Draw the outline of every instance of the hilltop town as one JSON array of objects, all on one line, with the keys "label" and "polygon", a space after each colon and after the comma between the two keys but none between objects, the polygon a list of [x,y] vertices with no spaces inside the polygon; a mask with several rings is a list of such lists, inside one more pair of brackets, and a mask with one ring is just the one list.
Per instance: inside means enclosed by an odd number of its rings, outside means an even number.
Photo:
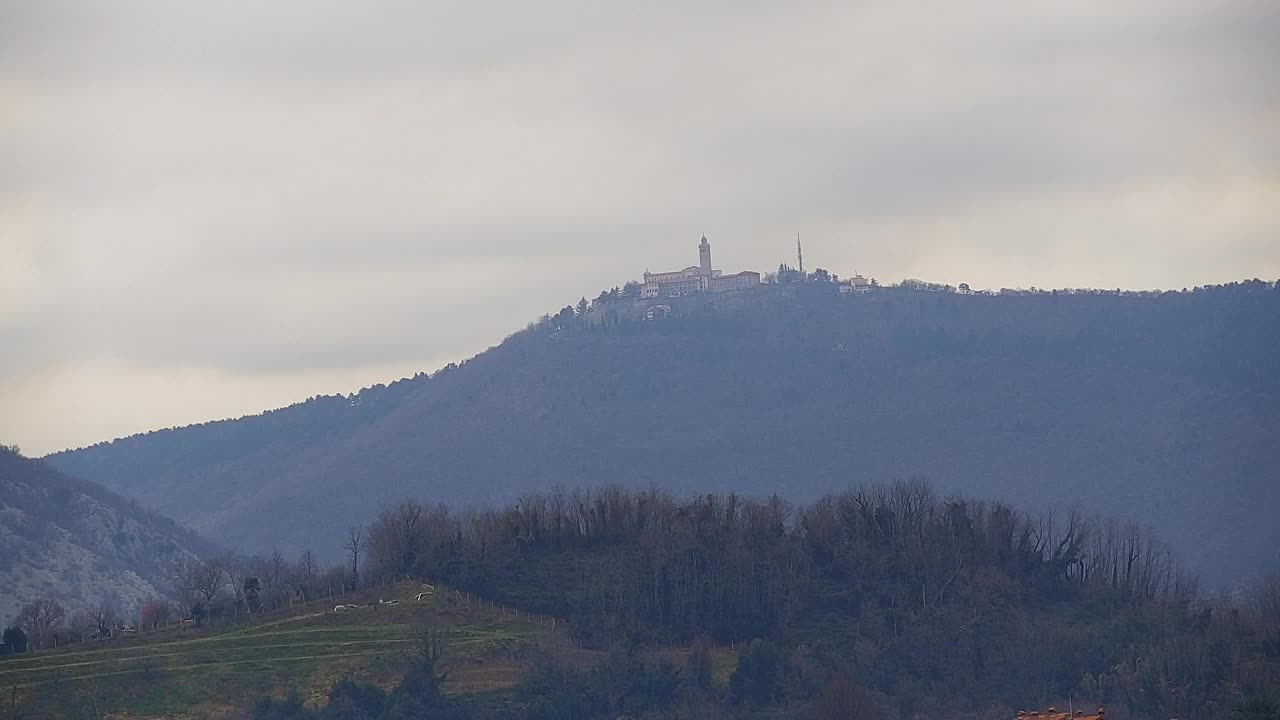
[{"label": "hilltop town", "polygon": [[751,289],[765,283],[770,284],[809,280],[835,282],[842,292],[865,292],[870,290],[873,283],[858,273],[853,278],[842,280],[824,270],[818,270],[811,276],[804,274],[802,258],[798,270],[782,265],[777,273],[762,275],[758,272],[748,270],[726,275],[720,270],[714,268],[711,247],[707,237],[703,235],[698,246],[699,263],[680,270],[653,273],[646,270],[643,274],[643,281],[639,286],[639,298],[645,300],[666,297],[674,297],[703,292],[715,293]]},{"label": "hilltop town", "polygon": [[728,274],[713,266],[711,243],[704,234],[698,244],[698,263],[679,270],[656,272],[644,270],[639,281],[629,281],[622,286],[603,291],[592,301],[583,296],[577,304],[564,307],[558,313],[545,315],[529,325],[529,330],[539,326],[557,330],[571,325],[584,323],[591,325],[627,318],[632,319],[659,320],[668,317],[674,310],[667,301],[688,296],[735,294],[776,286],[821,285],[829,291],[841,294],[867,293],[881,286],[874,280],[857,273],[846,279],[821,268],[806,274],[800,246],[797,240],[797,268],[781,263],[775,272],[761,273],[750,269]]}]

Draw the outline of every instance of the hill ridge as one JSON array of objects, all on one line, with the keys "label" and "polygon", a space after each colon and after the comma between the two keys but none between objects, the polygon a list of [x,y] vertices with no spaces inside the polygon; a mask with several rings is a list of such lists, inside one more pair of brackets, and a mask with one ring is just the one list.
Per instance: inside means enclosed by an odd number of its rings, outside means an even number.
[{"label": "hill ridge", "polygon": [[[233,538],[252,551],[278,543],[289,551],[309,546],[332,558],[337,546],[316,529],[363,520],[388,501],[413,493],[459,506],[507,501],[532,488],[609,482],[783,495],[805,501],[853,482],[917,475],[930,477],[942,490],[1001,496],[1025,507],[1076,505],[1151,523],[1212,580],[1227,580],[1275,564],[1280,538],[1260,519],[1258,508],[1277,499],[1274,478],[1280,430],[1280,300],[1273,283],[1250,282],[1181,293],[1037,293],[972,294],[893,286],[853,298],[822,282],[661,300],[674,309],[667,320],[644,320],[645,302],[596,302],[582,315],[567,307],[463,363],[349,396],[319,399],[240,420],[152,433],[49,456],[50,462],[153,504],[219,539]],[[296,521],[268,509],[291,508]]]}]

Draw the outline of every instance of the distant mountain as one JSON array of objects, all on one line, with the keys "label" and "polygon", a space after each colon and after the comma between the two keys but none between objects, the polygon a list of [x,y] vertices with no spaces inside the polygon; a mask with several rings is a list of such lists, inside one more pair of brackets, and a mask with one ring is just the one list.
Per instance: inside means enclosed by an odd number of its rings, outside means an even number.
[{"label": "distant mountain", "polygon": [[0,447],[0,622],[10,622],[23,604],[38,598],[55,599],[68,610],[92,608],[105,600],[122,611],[136,610],[144,601],[168,595],[176,567],[182,562],[214,552],[214,546],[172,520],[143,509],[135,503],[93,483],[68,476],[41,461],[25,458],[12,449]]},{"label": "distant mountain", "polygon": [[136,498],[241,551],[311,547],[329,558],[338,554],[342,527],[367,520],[381,505],[409,494],[455,505],[509,501],[528,489],[603,483],[769,494],[805,501],[858,481],[925,475],[941,490],[1000,497],[1029,509],[1077,507],[1151,523],[1208,579],[1221,582],[1279,563],[1280,447],[1280,293],[1273,284],[1255,281],[1180,293],[1058,292],[963,293],[921,285],[842,295],[833,283],[811,282],[665,300],[670,317],[645,320],[648,302],[598,302],[583,316],[567,308],[459,366],[343,397],[323,397],[263,415],[144,434],[50,456],[51,464]]}]

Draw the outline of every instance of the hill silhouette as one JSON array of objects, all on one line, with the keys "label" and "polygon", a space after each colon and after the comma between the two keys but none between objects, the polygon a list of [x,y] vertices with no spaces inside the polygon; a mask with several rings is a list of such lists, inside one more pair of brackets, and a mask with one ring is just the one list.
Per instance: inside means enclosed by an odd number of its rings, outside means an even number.
[{"label": "hill silhouette", "polygon": [[1272,283],[1253,281],[1178,293],[1070,291],[963,294],[920,284],[839,296],[833,283],[811,282],[673,299],[667,319],[644,320],[644,305],[603,296],[582,314],[566,308],[460,365],[351,395],[322,397],[262,415],[148,433],[49,456],[49,463],[131,496],[240,551],[313,548],[326,558],[338,556],[339,528],[365,521],[387,502],[411,495],[456,506],[510,501],[529,489],[611,483],[811,500],[854,483],[925,475],[940,491],[996,496],[1027,509],[1076,507],[1152,524],[1209,581],[1223,582],[1276,565],[1280,536],[1273,509],[1280,506],[1280,293]]}]

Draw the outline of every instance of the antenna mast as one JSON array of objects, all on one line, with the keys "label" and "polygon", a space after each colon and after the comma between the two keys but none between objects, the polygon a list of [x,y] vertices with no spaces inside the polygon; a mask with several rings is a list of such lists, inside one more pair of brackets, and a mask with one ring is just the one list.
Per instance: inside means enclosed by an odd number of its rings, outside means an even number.
[{"label": "antenna mast", "polygon": [[801,273],[804,274],[804,270],[802,249],[800,237],[798,232],[796,241],[797,247],[797,255],[799,268],[798,268]]}]

